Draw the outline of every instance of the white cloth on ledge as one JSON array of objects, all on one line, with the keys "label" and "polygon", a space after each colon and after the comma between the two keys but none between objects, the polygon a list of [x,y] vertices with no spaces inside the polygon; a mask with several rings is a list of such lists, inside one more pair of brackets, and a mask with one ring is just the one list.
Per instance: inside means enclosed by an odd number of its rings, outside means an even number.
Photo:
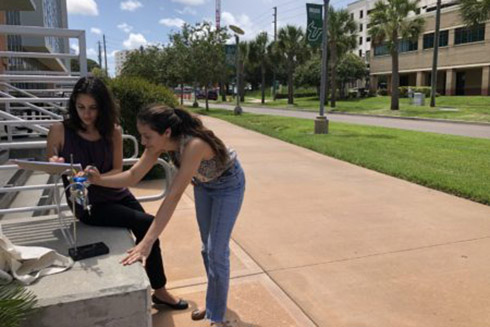
[{"label": "white cloth on ledge", "polygon": [[26,286],[43,276],[62,272],[72,267],[74,262],[70,257],[64,256],[49,248],[34,246],[19,246],[12,244],[10,240],[4,235],[0,223],[0,284],[5,284],[11,282],[14,278]]}]

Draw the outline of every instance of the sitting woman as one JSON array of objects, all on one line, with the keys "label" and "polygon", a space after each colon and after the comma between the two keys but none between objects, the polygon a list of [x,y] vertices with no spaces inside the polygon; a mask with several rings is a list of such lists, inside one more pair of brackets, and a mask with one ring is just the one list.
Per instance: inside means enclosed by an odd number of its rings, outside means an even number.
[{"label": "sitting woman", "polygon": [[[104,83],[100,79],[93,77],[83,77],[75,85],[69,101],[68,110],[69,117],[62,123],[56,123],[50,129],[47,140],[47,154],[49,161],[56,162],[70,161],[71,156],[74,163],[80,163],[84,169],[88,164],[95,167],[105,176],[121,172],[123,155],[122,144],[122,128],[118,125],[119,119],[117,109],[110,92]],[[91,206],[90,212],[77,205],[76,210],[76,217],[86,224],[98,226],[123,227],[130,229],[136,238],[137,244],[144,238],[154,219],[152,215],[145,213],[143,208],[127,188],[113,188],[91,185],[88,189],[89,202]],[[159,242],[157,238],[152,244],[151,250],[145,268],[154,292],[152,299],[155,304],[169,307],[176,310],[188,309],[188,303],[182,299],[177,300],[165,289],[166,281]],[[63,179],[66,186],[67,180]]]}]

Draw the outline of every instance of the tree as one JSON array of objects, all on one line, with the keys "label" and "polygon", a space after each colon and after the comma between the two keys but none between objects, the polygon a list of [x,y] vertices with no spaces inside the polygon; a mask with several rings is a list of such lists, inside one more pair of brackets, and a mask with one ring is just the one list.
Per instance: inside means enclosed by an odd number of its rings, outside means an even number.
[{"label": "tree", "polygon": [[169,76],[168,70],[170,66],[168,63],[168,57],[164,47],[153,45],[144,48],[142,47],[138,50],[131,51],[123,65],[121,72],[121,76],[130,76],[143,78],[155,84],[169,85],[168,75]]},{"label": "tree", "polygon": [[[100,68],[100,67],[97,62],[89,58],[87,58],[87,71],[91,73],[94,68]],[[72,59],[70,63],[70,67],[72,72],[78,72],[80,71],[79,60],[77,59]]]},{"label": "tree", "polygon": [[317,93],[320,94],[321,74],[321,53],[317,52],[310,57],[307,61],[297,67],[295,74],[295,86],[308,86],[317,88]]},{"label": "tree", "polygon": [[339,62],[337,70],[337,79],[341,86],[340,87],[341,93],[345,88],[345,84],[349,82],[354,82],[357,80],[365,80],[369,75],[369,70],[364,60],[355,54],[353,53],[346,53]]},{"label": "tree", "polygon": [[343,9],[336,11],[333,7],[329,7],[328,20],[328,43],[330,56],[331,70],[331,102],[330,104],[333,109],[336,105],[336,100],[337,78],[336,78],[338,62],[341,57],[347,52],[355,48],[356,47],[357,35],[355,33],[357,29],[355,21],[347,10]]},{"label": "tree", "polygon": [[460,13],[465,23],[470,26],[474,26],[479,24],[489,19],[490,19],[490,0],[460,0]]},{"label": "tree", "polygon": [[170,44],[166,49],[168,57],[168,61],[170,64],[168,70],[168,78],[171,83],[175,85],[180,84],[181,88],[181,105],[183,105],[184,85],[186,83],[192,83],[193,81],[192,71],[194,70],[193,62],[191,58],[192,54],[191,49],[191,26],[185,23],[182,27],[181,31],[169,35]]},{"label": "tree", "polygon": [[267,49],[269,41],[268,40],[268,36],[267,32],[263,32],[258,34],[256,38],[250,44],[250,51],[249,55],[250,57],[250,61],[259,66],[261,71],[261,103],[264,104],[265,102],[265,94],[266,72],[266,67],[268,59]]},{"label": "tree", "polygon": [[288,25],[279,30],[278,34],[277,49],[285,63],[288,79],[288,104],[294,104],[294,88],[293,77],[297,66],[306,60],[308,54],[306,40],[304,33],[300,27]]},{"label": "tree", "polygon": [[195,64],[193,73],[196,77],[196,81],[202,86],[204,86],[206,99],[206,110],[209,110],[208,95],[208,89],[211,84],[219,81],[220,78],[224,69],[225,57],[224,45],[228,37],[225,28],[214,30],[209,22],[206,22],[198,24],[192,28],[190,37],[191,59]]},{"label": "tree", "polygon": [[391,110],[399,110],[399,52],[400,38],[407,40],[417,40],[423,28],[425,22],[423,18],[419,17],[407,17],[411,12],[415,12],[417,8],[418,0],[386,0],[385,2],[379,1],[375,3],[375,6],[370,16],[370,23],[369,34],[374,41],[374,45],[385,45],[389,51],[392,59],[391,101]]}]

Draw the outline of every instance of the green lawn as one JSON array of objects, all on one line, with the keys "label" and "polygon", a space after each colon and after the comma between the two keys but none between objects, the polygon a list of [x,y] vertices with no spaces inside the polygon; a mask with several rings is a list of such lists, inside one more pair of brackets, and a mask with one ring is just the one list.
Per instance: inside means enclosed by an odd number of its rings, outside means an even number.
[{"label": "green lawn", "polygon": [[237,125],[301,146],[332,157],[432,188],[490,205],[490,140],[401,130],[395,129],[330,122],[330,133],[326,135],[313,135],[313,121],[306,119],[260,115],[245,113],[241,116],[235,116],[230,111],[215,109],[208,111],[200,109],[194,112],[226,120]]},{"label": "green lawn", "polygon": [[[400,111],[394,111],[390,110],[390,96],[379,96],[369,98],[345,100],[337,101],[337,108],[325,107],[326,111],[335,110],[333,111],[373,115],[383,115],[403,117],[417,117],[439,119],[459,120],[490,123],[490,96],[441,96],[436,98],[436,108],[429,107],[430,99],[426,98],[426,106],[414,106],[410,104],[408,99],[404,98],[400,99]],[[279,99],[274,102],[268,97],[265,107],[274,107],[298,110],[319,111],[319,102],[318,97],[295,98],[295,104],[291,106],[287,104],[287,99]],[[255,91],[246,97],[245,105],[261,106],[260,101],[260,92]]]}]

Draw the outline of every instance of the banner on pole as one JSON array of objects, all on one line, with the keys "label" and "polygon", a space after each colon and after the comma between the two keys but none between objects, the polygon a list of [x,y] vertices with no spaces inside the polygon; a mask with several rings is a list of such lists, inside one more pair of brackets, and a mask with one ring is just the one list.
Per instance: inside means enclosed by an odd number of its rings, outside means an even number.
[{"label": "banner on pole", "polygon": [[306,3],[307,11],[307,26],[306,35],[308,43],[313,47],[320,47],[322,43],[323,18],[322,14],[323,10],[323,6],[318,4],[312,4]]},{"label": "banner on pole", "polygon": [[226,58],[225,60],[227,65],[232,68],[236,66],[236,45],[232,44],[226,44],[225,47],[225,52]]}]

